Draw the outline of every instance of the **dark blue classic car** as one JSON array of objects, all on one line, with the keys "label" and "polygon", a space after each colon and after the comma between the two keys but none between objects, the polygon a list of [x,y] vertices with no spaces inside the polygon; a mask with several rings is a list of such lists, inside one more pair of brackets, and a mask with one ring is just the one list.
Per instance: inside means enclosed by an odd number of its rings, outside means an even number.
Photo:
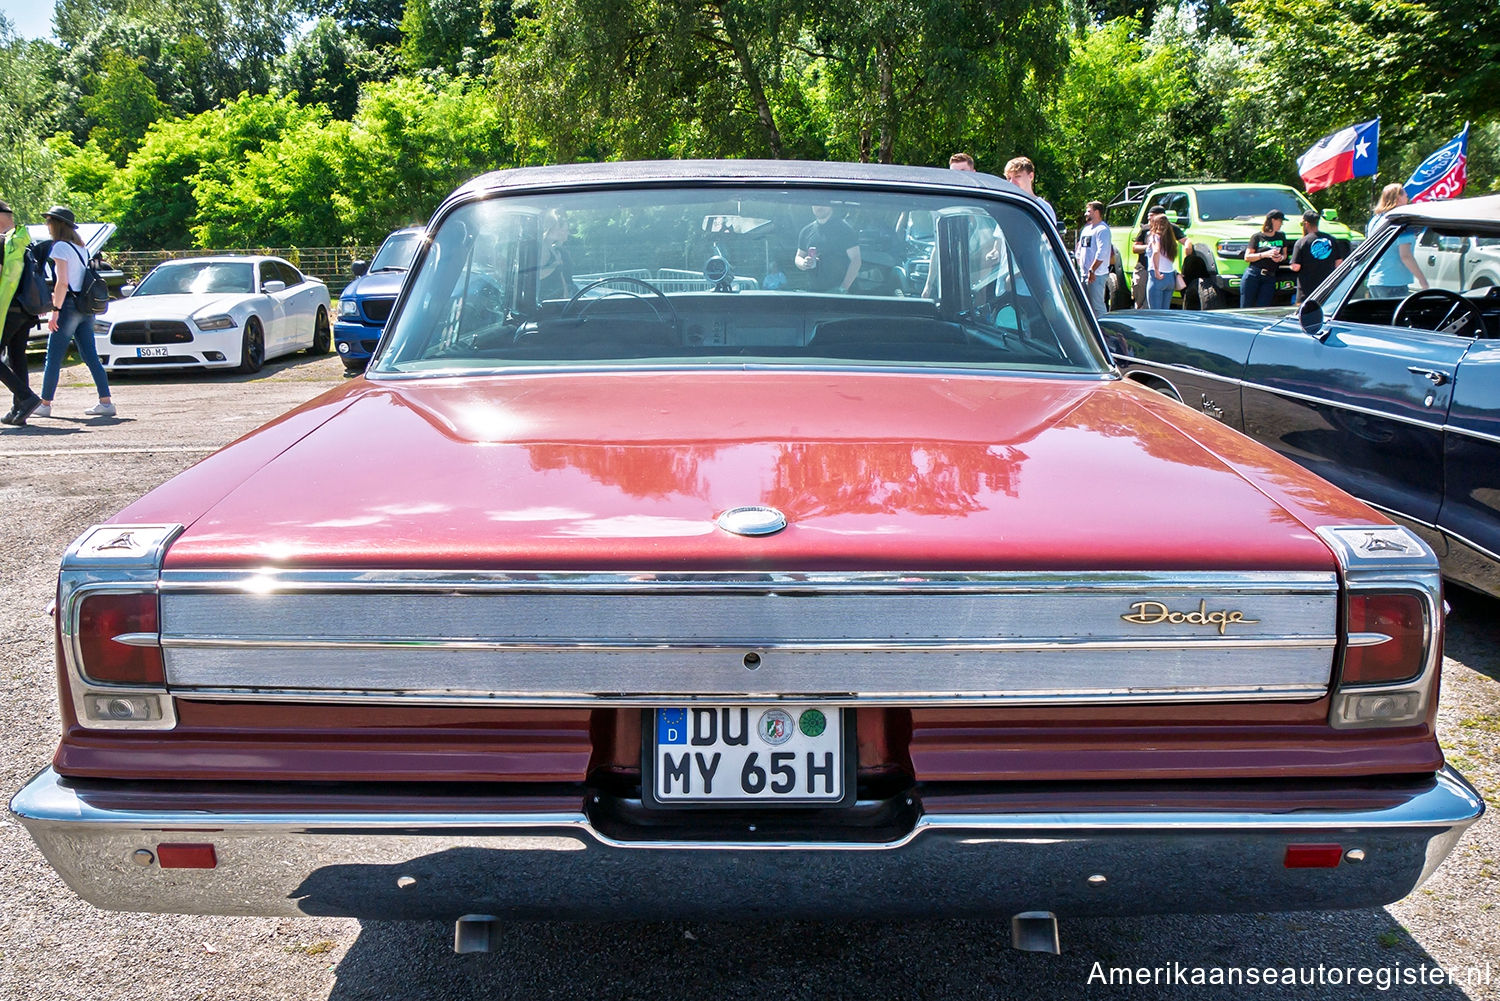
[{"label": "dark blue classic car", "polygon": [[338,352],[348,373],[358,373],[364,370],[379,339],[412,260],[425,232],[421,226],[394,231],[384,241],[371,262],[355,261],[351,267],[354,279],[341,293],[333,332]]},{"label": "dark blue classic car", "polygon": [[1500,195],[1398,208],[1295,312],[1283,309],[1201,313],[1148,311],[1109,313],[1100,324],[1125,375],[1212,415],[1288,456],[1414,529],[1435,548],[1451,581],[1500,597]]}]

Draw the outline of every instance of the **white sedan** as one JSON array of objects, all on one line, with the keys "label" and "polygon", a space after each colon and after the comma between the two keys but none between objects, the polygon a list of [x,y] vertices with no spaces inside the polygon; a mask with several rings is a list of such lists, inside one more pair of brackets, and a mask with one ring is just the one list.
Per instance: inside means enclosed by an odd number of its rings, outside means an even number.
[{"label": "white sedan", "polygon": [[331,348],[330,297],[324,281],[303,274],[281,258],[254,256],[217,256],[166,262],[155,267],[134,290],[126,286],[127,297],[114,302],[95,322],[96,345],[102,361],[110,372],[140,368],[231,368],[244,373],[258,372],[266,359],[304,349],[319,355]]}]

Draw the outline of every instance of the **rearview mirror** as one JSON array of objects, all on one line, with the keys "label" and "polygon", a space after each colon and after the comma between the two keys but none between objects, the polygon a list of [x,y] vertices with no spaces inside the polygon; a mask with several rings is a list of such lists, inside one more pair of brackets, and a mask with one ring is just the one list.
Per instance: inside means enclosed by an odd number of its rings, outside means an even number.
[{"label": "rearview mirror", "polygon": [[1173,223],[1177,226],[1183,228],[1187,226],[1189,221],[1187,215],[1180,213],[1171,213],[1170,217]]},{"label": "rearview mirror", "polygon": [[286,282],[279,280],[268,280],[263,285],[263,293],[276,293],[285,290],[286,286]]},{"label": "rearview mirror", "polygon": [[136,291],[137,287],[135,284],[126,284],[120,287],[119,292],[122,298],[131,296]]},{"label": "rearview mirror", "polygon": [[1332,208],[1321,209],[1320,211],[1322,219],[1329,221],[1338,221],[1338,214],[1336,210]]},{"label": "rearview mirror", "polygon": [[1316,299],[1307,299],[1299,306],[1297,314],[1300,323],[1305,333],[1321,340],[1326,336],[1324,329],[1324,314],[1321,306]]},{"label": "rearview mirror", "polygon": [[362,277],[368,272],[369,264],[366,260],[356,260],[351,263],[350,267],[351,275],[356,278]]}]

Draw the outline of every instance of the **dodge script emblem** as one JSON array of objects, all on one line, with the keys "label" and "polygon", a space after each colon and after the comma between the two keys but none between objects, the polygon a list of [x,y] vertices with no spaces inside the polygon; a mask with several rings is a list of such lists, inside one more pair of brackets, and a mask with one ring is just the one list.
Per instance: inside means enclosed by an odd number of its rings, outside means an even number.
[{"label": "dodge script emblem", "polygon": [[1141,624],[1152,625],[1162,623],[1215,626],[1220,635],[1224,635],[1230,624],[1253,624],[1260,620],[1246,619],[1240,610],[1224,610],[1208,611],[1205,601],[1200,600],[1199,609],[1184,612],[1171,610],[1165,603],[1157,601],[1139,601],[1131,605],[1132,612],[1120,616],[1124,621]]}]

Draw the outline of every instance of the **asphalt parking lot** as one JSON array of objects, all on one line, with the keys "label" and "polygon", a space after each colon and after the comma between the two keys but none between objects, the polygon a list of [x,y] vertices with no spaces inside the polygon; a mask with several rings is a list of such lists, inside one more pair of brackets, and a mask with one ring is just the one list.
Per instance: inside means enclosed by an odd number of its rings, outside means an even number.
[{"label": "asphalt parking lot", "polygon": [[[1064,921],[1060,958],[1008,950],[1008,915],[987,922],[531,924],[509,928],[495,953],[455,957],[448,926],[311,918],[294,920],[123,914],[100,911],[74,897],[42,859],[18,822],[0,814],[0,997],[33,999],[202,998],[650,998],[654,1000],[722,998],[1156,998],[1500,998],[1500,812],[1494,809],[1469,832],[1438,876],[1403,902],[1378,910],[1297,914]],[[6,717],[0,731],[0,789],[7,797],[48,761],[58,728],[48,605],[61,552],[81,530],[227,442],[343,380],[337,357],[272,361],[257,376],[159,375],[116,379],[117,418],[89,419],[82,412],[95,401],[86,371],[76,363],[65,371],[52,418],[0,433],[0,505],[18,534],[0,550],[0,671]],[[1455,592],[1445,667],[1441,735],[1451,758],[1495,807],[1500,803],[1500,603]],[[1184,983],[1196,974],[1251,969],[1293,970],[1314,984],[1230,987]],[[1122,986],[1120,967],[1148,970],[1146,985]],[[1463,978],[1458,984],[1431,982],[1439,971]]]}]

